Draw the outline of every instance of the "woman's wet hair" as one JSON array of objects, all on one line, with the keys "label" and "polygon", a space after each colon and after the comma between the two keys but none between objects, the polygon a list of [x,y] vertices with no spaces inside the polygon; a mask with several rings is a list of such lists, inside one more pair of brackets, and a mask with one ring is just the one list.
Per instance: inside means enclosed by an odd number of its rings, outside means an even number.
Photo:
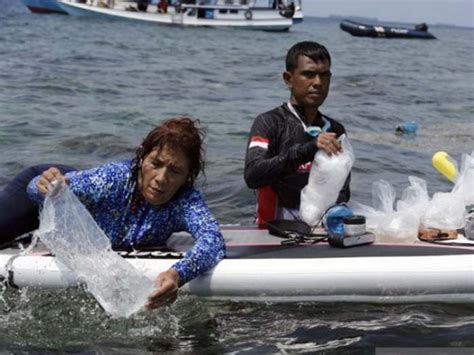
[{"label": "woman's wet hair", "polygon": [[180,117],[168,119],[148,133],[140,146],[136,149],[135,157],[132,162],[132,174],[133,180],[137,181],[138,175],[142,162],[148,154],[155,150],[161,151],[165,146],[172,151],[180,151],[188,158],[190,169],[186,185],[192,187],[199,173],[204,173],[204,166],[205,168],[203,142],[205,134],[203,129],[200,126],[200,121],[192,119],[188,117]]},{"label": "woman's wet hair", "polygon": [[293,72],[297,68],[298,62],[298,58],[300,55],[304,55],[310,58],[315,62],[328,61],[331,65],[331,58],[329,53],[327,49],[322,45],[316,42],[308,41],[303,41],[305,42],[300,42],[292,46],[288,51],[286,58],[286,72]]}]

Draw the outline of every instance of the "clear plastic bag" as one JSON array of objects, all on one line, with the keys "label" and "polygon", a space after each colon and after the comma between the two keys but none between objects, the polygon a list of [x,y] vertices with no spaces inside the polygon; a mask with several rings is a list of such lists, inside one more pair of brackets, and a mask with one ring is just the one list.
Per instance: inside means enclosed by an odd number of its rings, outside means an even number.
[{"label": "clear plastic bag", "polygon": [[94,296],[106,312],[115,317],[127,317],[141,309],[154,288],[152,281],[139,272],[127,261],[112,251],[111,242],[100,228],[87,210],[68,187],[63,182],[58,182],[47,194],[40,217],[40,228],[34,233],[56,257],[61,262],[75,273],[78,279],[84,282],[88,291]]},{"label": "clear plastic bag", "polygon": [[454,193],[458,192],[463,195],[464,199],[464,206],[470,206],[474,205],[474,150],[470,155],[464,154],[462,158],[461,170],[459,176],[456,181],[453,191]]},{"label": "clear plastic bag", "polygon": [[409,176],[408,178],[410,185],[403,191],[401,199],[396,203],[396,210],[399,211],[408,212],[420,219],[428,205],[430,200],[427,189],[427,185],[425,180],[414,176]]},{"label": "clear plastic bag", "polygon": [[326,210],[337,201],[338,196],[353,165],[355,158],[351,144],[346,136],[342,135],[340,140],[343,150],[339,155],[329,155],[321,150],[317,152],[313,161],[310,173],[308,184],[303,189],[301,193],[301,200],[299,213],[302,220],[311,226],[317,225]]},{"label": "clear plastic bag", "polygon": [[464,198],[461,193],[457,192],[443,193],[439,192],[434,194],[425,212],[422,217],[422,224],[423,228],[454,229],[462,228],[464,225],[466,212],[464,204]]},{"label": "clear plastic bag", "polygon": [[433,228],[447,230],[452,230],[463,228],[466,223],[466,207],[474,205],[474,152],[469,155],[464,155],[460,172],[457,176],[455,185],[452,192],[446,193],[436,192],[430,200],[425,180],[411,176],[409,178],[410,186],[405,189],[400,200],[395,203],[396,193],[393,187],[387,182],[382,180],[374,183],[372,190],[373,207],[351,202],[350,205],[354,213],[366,216],[366,227],[376,234],[379,240],[393,241],[400,240],[416,240],[419,228]]},{"label": "clear plastic bag", "polygon": [[451,192],[447,193],[435,193],[426,210],[422,217],[422,224],[424,228],[453,229],[458,229],[463,228],[466,222],[466,207],[470,206],[474,204],[474,151],[470,155],[464,154],[462,160],[461,169],[454,186]]},{"label": "clear plastic bag", "polygon": [[380,180],[373,183],[372,190],[372,195],[373,207],[353,202],[350,205],[356,214],[361,214],[365,216],[367,229],[376,234],[378,240],[390,242],[403,241],[416,241],[420,224],[420,219],[429,201],[426,184],[425,180],[411,176],[409,178],[410,185],[403,191],[402,198],[396,202],[396,192],[392,185],[384,180]]}]

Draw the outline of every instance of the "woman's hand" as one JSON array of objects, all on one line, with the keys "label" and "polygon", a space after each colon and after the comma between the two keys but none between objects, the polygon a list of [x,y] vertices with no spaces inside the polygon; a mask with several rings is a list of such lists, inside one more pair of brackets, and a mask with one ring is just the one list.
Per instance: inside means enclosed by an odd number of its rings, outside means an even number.
[{"label": "woman's hand", "polygon": [[55,180],[61,180],[65,182],[67,184],[69,183],[69,179],[63,175],[62,174],[59,170],[58,168],[52,167],[47,170],[44,171],[41,176],[37,183],[37,187],[39,192],[43,195],[47,194],[49,185]]},{"label": "woman's hand", "polygon": [[322,132],[317,136],[316,141],[317,148],[324,151],[329,155],[335,154],[338,155],[341,151],[342,153],[342,147],[336,136],[336,133],[330,132]]},{"label": "woman's hand", "polygon": [[179,274],[175,269],[171,268],[166,271],[159,274],[156,280],[157,288],[149,297],[147,302],[145,306],[149,309],[153,309],[161,307],[167,305],[172,304],[176,300],[178,295],[179,281]]}]

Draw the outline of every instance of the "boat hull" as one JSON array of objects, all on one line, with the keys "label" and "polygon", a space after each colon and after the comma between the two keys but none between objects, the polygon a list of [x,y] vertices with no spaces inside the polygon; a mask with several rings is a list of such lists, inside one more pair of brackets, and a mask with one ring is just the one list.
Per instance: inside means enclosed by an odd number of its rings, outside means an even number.
[{"label": "boat hull", "polygon": [[59,0],[58,5],[66,12],[71,15],[85,17],[104,17],[143,21],[167,25],[193,26],[208,27],[225,27],[250,29],[272,31],[287,31],[293,24],[293,20],[284,17],[276,18],[274,16],[275,11],[268,9],[251,9],[247,20],[244,14],[233,16],[219,17],[219,11],[215,8],[210,7],[208,10],[212,10],[216,14],[209,18],[204,17],[200,18],[181,13],[178,14],[174,13],[162,14],[152,11],[150,5],[148,12],[128,11],[125,8],[116,6],[114,9],[72,2],[65,0]]},{"label": "boat hull", "polygon": [[398,27],[380,26],[363,24],[347,20],[341,21],[340,27],[343,31],[347,32],[354,36],[359,37],[386,38],[394,38],[417,39],[436,39],[436,37],[430,33],[426,31],[417,30],[413,29]]},{"label": "boat hull", "polygon": [[32,12],[34,13],[45,14],[50,14],[54,13],[59,14],[67,14],[58,4],[56,0],[22,0],[23,4]]},{"label": "boat hull", "polygon": [[[325,243],[296,245],[280,245],[281,239],[269,236],[266,230],[247,229],[223,230],[226,239],[227,255],[215,268],[183,286],[181,292],[210,299],[264,302],[365,302],[390,303],[437,302],[474,303],[474,249],[470,247],[455,247],[424,244],[377,244],[344,249],[334,248]],[[19,256],[11,250],[0,254],[0,273],[10,286],[21,287],[53,288],[76,287],[81,283],[72,272],[50,255],[37,255]],[[160,273],[175,263],[180,254],[191,247],[189,238],[176,234],[173,249],[178,252],[149,251],[122,253],[131,264],[152,280]]]}]

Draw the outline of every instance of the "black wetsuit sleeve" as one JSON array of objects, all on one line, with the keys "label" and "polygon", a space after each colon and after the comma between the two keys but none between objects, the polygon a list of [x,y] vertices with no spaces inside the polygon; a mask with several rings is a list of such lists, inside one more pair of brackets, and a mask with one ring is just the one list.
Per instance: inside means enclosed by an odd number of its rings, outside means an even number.
[{"label": "black wetsuit sleeve", "polygon": [[248,188],[255,189],[268,185],[285,175],[290,174],[296,171],[300,165],[312,160],[317,150],[316,145],[313,140],[303,143],[298,143],[280,151],[278,151],[281,144],[279,137],[288,132],[283,132],[288,127],[280,127],[277,118],[267,115],[259,115],[255,121],[251,129],[249,141],[246,154],[244,175]]}]

